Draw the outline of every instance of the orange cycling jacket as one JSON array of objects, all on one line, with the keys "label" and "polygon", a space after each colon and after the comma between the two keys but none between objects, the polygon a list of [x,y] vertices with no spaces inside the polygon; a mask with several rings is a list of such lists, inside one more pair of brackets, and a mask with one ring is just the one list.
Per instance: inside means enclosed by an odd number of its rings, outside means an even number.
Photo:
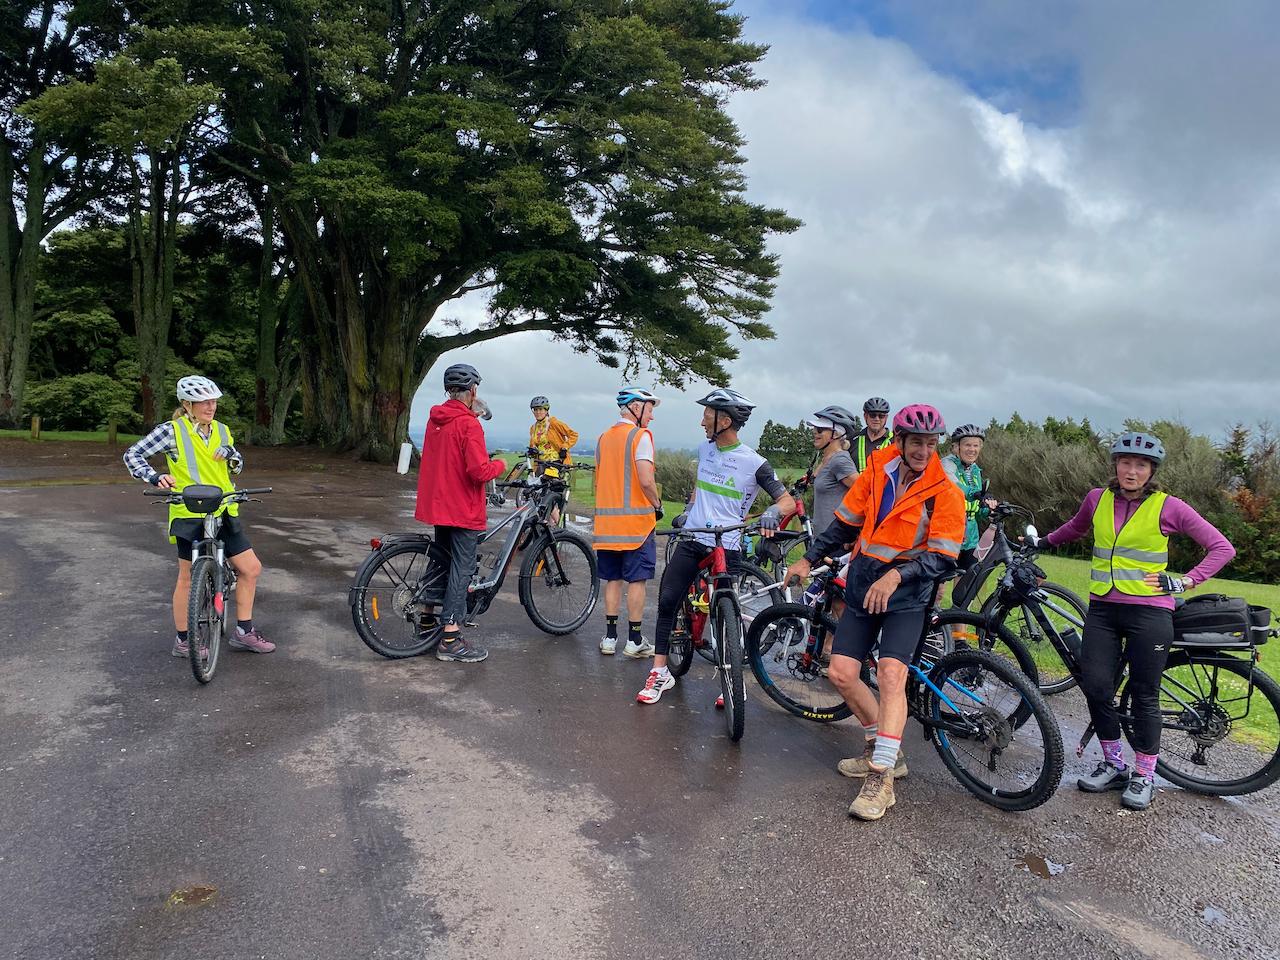
[{"label": "orange cycling jacket", "polygon": [[886,478],[898,470],[901,455],[896,445],[873,452],[866,467],[835,510],[835,520],[805,554],[811,563],[843,551],[835,549],[856,540],[855,557],[849,574],[847,598],[855,602],[891,564],[900,572],[904,589],[898,589],[890,603],[891,611],[929,602],[934,580],[954,568],[964,534],[966,520],[964,495],[947,476],[936,453],[932,455],[924,473],[899,494],[883,519],[876,523],[883,501]]}]

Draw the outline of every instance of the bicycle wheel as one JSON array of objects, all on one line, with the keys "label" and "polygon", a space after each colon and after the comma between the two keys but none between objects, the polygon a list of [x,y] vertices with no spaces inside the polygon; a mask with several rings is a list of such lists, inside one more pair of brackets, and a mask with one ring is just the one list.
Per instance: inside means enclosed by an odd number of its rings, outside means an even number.
[{"label": "bicycle wheel", "polygon": [[736,742],[743,736],[745,721],[745,682],[743,664],[742,635],[742,615],[734,599],[728,596],[716,596],[713,602],[712,621],[718,654],[717,672],[723,699],[725,720],[729,739]]},{"label": "bicycle wheel", "polygon": [[[918,714],[945,766],[962,785],[982,801],[1006,811],[1026,811],[1045,803],[1057,788],[1063,772],[1064,754],[1059,724],[1034,683],[1009,662],[984,650],[968,649],[945,654],[931,669],[922,690],[922,714]],[[1012,722],[1012,717],[1025,713],[1029,720],[1020,724]]]},{"label": "bicycle wheel", "polygon": [[[1161,680],[1159,699],[1163,730],[1156,772],[1174,784],[1195,792],[1225,797],[1258,791],[1280,779],[1280,684],[1245,659],[1225,654],[1202,654],[1184,651],[1172,652]],[[1122,725],[1127,737],[1132,737],[1132,695],[1127,681],[1118,698]]]},{"label": "bicycle wheel", "polygon": [[1055,610],[1034,601],[1028,601],[1011,608],[1000,606],[998,593],[992,595],[982,604],[981,615],[994,619],[1001,611],[1000,622],[1029,649],[1039,671],[1038,687],[1046,695],[1054,695],[1076,687],[1077,681],[1049,640],[1035,612],[1035,608],[1039,608],[1059,635],[1069,630],[1078,635],[1086,614],[1086,606],[1078,596],[1066,588],[1050,582],[1045,582],[1039,586],[1057,605],[1072,614],[1079,623],[1075,623]]},{"label": "bicycle wheel", "polygon": [[599,597],[600,584],[595,553],[586,538],[574,531],[556,528],[543,535],[525,554],[519,576],[519,598],[531,621],[541,630],[552,635],[567,635],[582,626],[592,613]]},{"label": "bicycle wheel", "polygon": [[187,622],[189,657],[193,674],[200,683],[207,684],[213,679],[218,663],[223,640],[224,624],[223,608],[226,598],[218,594],[217,577],[217,561],[212,557],[204,556],[196,558],[191,567],[191,585],[188,602]]},{"label": "bicycle wheel", "polygon": [[752,621],[746,640],[747,653],[752,672],[768,697],[790,713],[813,721],[827,723],[845,719],[853,713],[826,676],[822,658],[825,645],[834,634],[836,623],[830,616],[818,615],[813,607],[798,603],[782,603],[771,608]]},{"label": "bicycle wheel", "polygon": [[[979,615],[966,611],[953,609],[940,612],[931,620],[922,657],[936,661],[938,652],[944,653],[971,648],[971,644],[1000,657],[1038,685],[1038,666],[1027,647],[1003,626],[993,626]],[[1030,717],[1030,711],[1024,707],[1011,720],[1018,726]],[[973,684],[980,684],[981,680],[976,675],[969,678]],[[928,670],[927,665],[923,664],[921,669]]]},{"label": "bicycle wheel", "polygon": [[436,621],[433,607],[423,602],[427,596],[442,603],[444,586],[448,576],[447,559],[436,545],[427,539],[414,539],[390,544],[370,554],[363,563],[349,592],[349,601],[356,630],[363,642],[374,652],[391,659],[407,658],[429,652],[438,645],[443,627]]},{"label": "bicycle wheel", "polygon": [[686,601],[677,612],[672,630],[669,636],[668,669],[675,678],[683,677],[691,667],[693,653],[692,642],[689,631],[692,620],[690,605]]}]

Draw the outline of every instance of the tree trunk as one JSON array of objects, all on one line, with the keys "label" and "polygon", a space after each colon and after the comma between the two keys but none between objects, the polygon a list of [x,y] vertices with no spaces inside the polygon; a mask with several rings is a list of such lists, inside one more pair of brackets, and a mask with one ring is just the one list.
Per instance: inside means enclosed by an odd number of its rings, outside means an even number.
[{"label": "tree trunk", "polygon": [[17,174],[13,160],[11,143],[5,137],[0,156],[0,214],[5,218],[0,227],[0,423],[17,428],[21,419],[32,331],[41,239],[44,231],[44,209],[47,180],[43,142],[36,138],[27,157],[26,201],[22,226],[18,227],[13,203],[14,179]]},{"label": "tree trunk", "polygon": [[[299,356],[295,344],[300,303],[298,283],[294,280],[286,281],[275,276],[276,237],[275,206],[270,197],[265,195],[260,210],[263,240],[257,296],[258,318],[258,346],[254,427],[252,431],[253,442],[264,445],[278,445],[283,442],[288,413],[301,379]],[[288,283],[282,298],[281,290],[284,283]]]},{"label": "tree trunk", "polygon": [[147,184],[143,184],[136,161],[130,161],[129,235],[133,274],[133,299],[144,426],[147,430],[169,414],[162,406],[168,359],[168,340],[172,317],[178,216],[181,206],[182,165],[177,153],[167,159],[149,150]]}]

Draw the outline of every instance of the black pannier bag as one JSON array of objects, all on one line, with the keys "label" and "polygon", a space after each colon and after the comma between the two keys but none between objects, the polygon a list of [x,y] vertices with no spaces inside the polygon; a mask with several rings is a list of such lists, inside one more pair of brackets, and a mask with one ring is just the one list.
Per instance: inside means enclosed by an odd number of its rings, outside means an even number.
[{"label": "black pannier bag", "polygon": [[1255,624],[1264,620],[1269,627],[1270,611],[1265,608],[1251,607],[1244,599],[1218,594],[1208,594],[1190,598],[1176,608],[1173,615],[1175,641],[1184,644],[1201,644],[1207,646],[1232,646],[1265,643],[1268,628],[1255,629]]}]

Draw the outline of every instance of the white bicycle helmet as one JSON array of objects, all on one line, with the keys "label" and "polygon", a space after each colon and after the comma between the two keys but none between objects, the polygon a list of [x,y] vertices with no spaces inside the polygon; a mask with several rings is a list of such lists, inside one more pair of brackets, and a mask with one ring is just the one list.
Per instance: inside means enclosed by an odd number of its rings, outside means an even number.
[{"label": "white bicycle helmet", "polygon": [[198,375],[192,375],[181,378],[177,383],[176,395],[179,400],[184,401],[196,402],[220,398],[224,394],[212,380]]}]

